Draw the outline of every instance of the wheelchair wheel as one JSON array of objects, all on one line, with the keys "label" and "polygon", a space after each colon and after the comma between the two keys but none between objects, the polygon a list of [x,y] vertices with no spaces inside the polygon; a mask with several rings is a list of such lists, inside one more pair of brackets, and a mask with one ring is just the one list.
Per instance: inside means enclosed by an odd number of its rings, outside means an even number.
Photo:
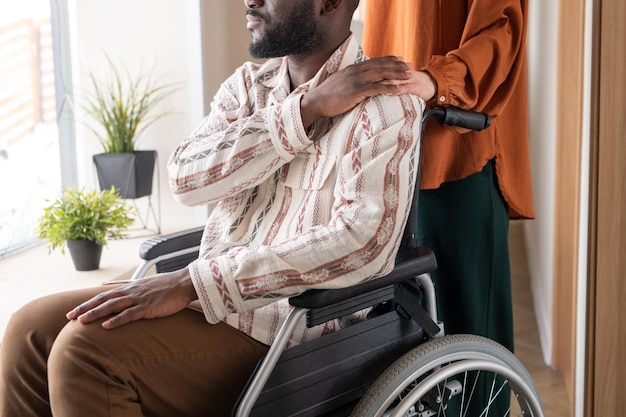
[{"label": "wheelchair wheel", "polygon": [[489,339],[472,335],[451,335],[431,340],[413,349],[398,360],[378,377],[354,409],[350,417],[408,417],[447,416],[521,416],[544,417],[539,398],[531,378],[519,360],[509,350]]}]

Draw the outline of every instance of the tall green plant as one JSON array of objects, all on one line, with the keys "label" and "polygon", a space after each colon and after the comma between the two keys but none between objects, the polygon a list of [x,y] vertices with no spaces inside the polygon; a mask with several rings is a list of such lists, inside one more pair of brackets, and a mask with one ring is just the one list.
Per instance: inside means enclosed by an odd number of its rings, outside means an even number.
[{"label": "tall green plant", "polygon": [[108,80],[99,79],[91,72],[89,76],[92,92],[86,95],[84,109],[98,125],[97,127],[88,126],[99,139],[104,153],[115,153],[134,152],[137,141],[142,131],[167,113],[152,113],[157,104],[162,101],[177,88],[174,84],[161,85],[153,79],[152,71],[141,71],[136,77],[132,77],[124,66],[121,70],[116,67],[108,56],[106,56],[110,75]]},{"label": "tall green plant", "polygon": [[50,251],[58,249],[65,254],[65,248],[64,244],[66,240],[88,240],[103,245],[107,245],[107,239],[113,239],[125,237],[125,231],[133,222],[132,209],[118,194],[115,188],[101,191],[91,190],[80,190],[75,187],[62,189],[59,197],[48,206],[44,208],[44,212],[38,220],[35,231],[39,238],[48,240],[50,244]]}]

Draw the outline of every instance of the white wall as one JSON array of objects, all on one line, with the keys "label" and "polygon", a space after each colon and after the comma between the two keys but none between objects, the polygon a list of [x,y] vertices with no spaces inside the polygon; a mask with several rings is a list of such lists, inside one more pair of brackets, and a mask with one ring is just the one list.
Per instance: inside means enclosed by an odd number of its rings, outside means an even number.
[{"label": "white wall", "polygon": [[529,112],[531,159],[536,217],[534,221],[526,221],[524,225],[531,282],[543,353],[546,363],[551,364],[552,360],[553,276],[553,259],[555,199],[556,125],[555,120],[557,105],[557,90],[559,5],[559,1],[530,1],[528,41],[529,93]]},{"label": "white wall", "polygon": [[[172,197],[167,185],[166,164],[168,157],[177,144],[191,133],[200,122],[204,114],[204,108],[199,1],[161,0],[69,0],[71,28],[74,92],[79,96],[88,84],[86,76],[91,71],[97,71],[105,65],[104,51],[116,62],[121,62],[133,73],[138,72],[141,65],[148,67],[154,65],[154,74],[164,82],[181,83],[182,88],[159,105],[158,111],[170,111],[170,115],[158,121],[146,130],[139,143],[139,149],[157,149],[159,157],[161,218],[162,230],[170,231],[202,224],[205,210],[181,207]],[[96,186],[91,155],[101,151],[97,139],[80,121],[85,119],[80,107],[76,105],[77,153],[79,183],[84,186]],[[153,198],[159,196],[155,189]]]}]

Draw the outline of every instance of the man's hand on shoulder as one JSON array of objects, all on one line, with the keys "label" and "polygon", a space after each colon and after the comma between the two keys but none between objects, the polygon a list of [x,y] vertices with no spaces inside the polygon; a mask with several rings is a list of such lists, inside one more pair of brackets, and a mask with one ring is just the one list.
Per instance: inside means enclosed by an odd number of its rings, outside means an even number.
[{"label": "man's hand on shoulder", "polygon": [[301,102],[301,114],[304,127],[307,128],[318,119],[324,117],[333,117],[345,113],[367,98],[381,94],[400,94],[402,83],[411,81],[411,65],[394,56],[375,58],[351,65],[331,75],[318,87],[303,95]]}]

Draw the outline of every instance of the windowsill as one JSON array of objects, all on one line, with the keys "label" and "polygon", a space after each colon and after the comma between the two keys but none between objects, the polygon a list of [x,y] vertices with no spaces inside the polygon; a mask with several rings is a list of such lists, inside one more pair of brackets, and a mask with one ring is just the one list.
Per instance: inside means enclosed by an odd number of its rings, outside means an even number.
[{"label": "windowsill", "polygon": [[49,294],[62,291],[100,285],[105,282],[130,278],[139,261],[138,248],[143,241],[155,235],[153,231],[143,229],[128,232],[130,237],[122,240],[109,241],[108,246],[104,248],[99,269],[92,271],[75,271],[71,257],[68,251],[63,256],[58,250],[48,254],[48,245],[44,244],[34,247],[16,255],[0,260],[0,341],[11,314],[25,303],[36,298]]}]

